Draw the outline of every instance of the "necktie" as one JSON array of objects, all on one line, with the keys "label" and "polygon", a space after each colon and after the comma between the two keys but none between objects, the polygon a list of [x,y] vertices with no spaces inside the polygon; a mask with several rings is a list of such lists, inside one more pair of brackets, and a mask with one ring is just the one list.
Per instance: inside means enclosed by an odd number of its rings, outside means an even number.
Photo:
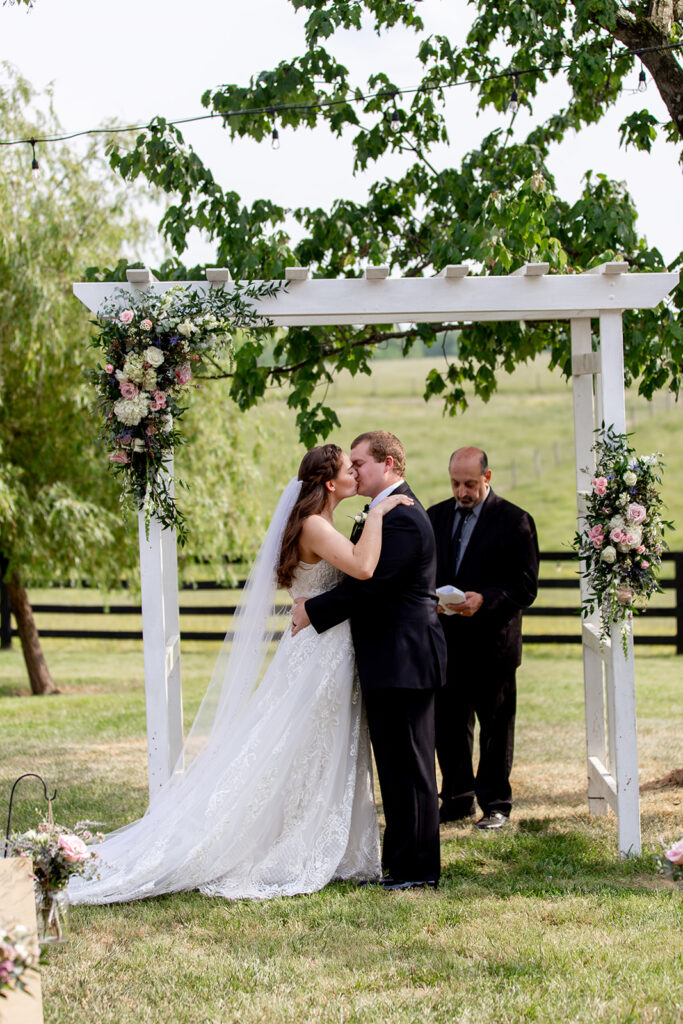
[{"label": "necktie", "polygon": [[463,527],[473,513],[471,511],[463,508],[456,508],[456,514],[457,520],[452,539],[451,550],[451,569],[453,578],[456,576],[459,562]]},{"label": "necktie", "polygon": [[[359,522],[355,521],[350,535],[350,539],[353,544],[356,544],[362,534],[364,526],[364,520]],[[369,503],[363,507],[362,511],[366,516],[370,507]]]}]

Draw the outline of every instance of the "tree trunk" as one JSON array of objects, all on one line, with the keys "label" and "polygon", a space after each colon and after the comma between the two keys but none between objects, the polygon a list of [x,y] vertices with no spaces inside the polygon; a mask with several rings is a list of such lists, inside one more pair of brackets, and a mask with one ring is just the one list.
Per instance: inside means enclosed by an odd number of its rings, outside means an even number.
[{"label": "tree trunk", "polygon": [[53,682],[43,653],[28,596],[17,573],[13,573],[6,585],[8,590],[13,613],[17,624],[17,631],[20,638],[32,692],[35,695],[59,693]]},{"label": "tree trunk", "polygon": [[643,48],[644,52],[640,55],[642,62],[649,70],[674,124],[679,136],[683,136],[683,71],[678,58],[679,50],[648,50],[649,47],[665,46],[672,43],[671,32],[674,18],[680,17],[683,10],[683,4],[678,0],[660,0],[650,5],[650,17],[635,19],[626,11],[618,11],[614,34],[618,40],[632,50]]}]

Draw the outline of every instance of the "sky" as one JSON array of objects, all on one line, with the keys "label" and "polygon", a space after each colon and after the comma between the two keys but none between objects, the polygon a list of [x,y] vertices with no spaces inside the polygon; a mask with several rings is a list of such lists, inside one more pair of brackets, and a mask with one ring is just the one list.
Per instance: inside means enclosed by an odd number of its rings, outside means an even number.
[{"label": "sky", "polygon": [[[70,132],[97,127],[108,121],[142,125],[157,114],[172,120],[206,113],[200,102],[203,92],[227,82],[246,84],[250,76],[304,50],[304,14],[295,12],[287,0],[204,0],[195,6],[184,0],[119,0],[113,5],[87,0],[36,0],[35,8],[0,6],[0,60],[9,61],[39,90],[53,83],[55,109],[64,128]],[[309,131],[280,128],[280,149],[272,151],[269,141],[230,140],[218,119],[180,128],[223,187],[235,190],[247,203],[264,196],[287,207],[327,205],[340,196],[362,201],[372,178],[400,172],[401,157],[387,157],[368,174],[353,176],[350,136],[337,139],[324,128]],[[660,121],[669,117],[652,81],[645,96],[623,93],[615,108],[600,124],[570,137],[553,152],[550,165],[565,199],[578,199],[586,167],[627,182],[639,212],[640,231],[670,260],[683,248],[682,178],[674,147],[658,140],[651,155],[619,149],[618,124],[628,113],[646,104]],[[401,28],[379,38],[370,28],[334,37],[333,53],[355,72],[356,81],[364,85],[368,74],[381,68],[405,88],[419,83],[415,35]],[[509,117],[491,111],[477,117],[475,95],[465,88],[452,89],[446,112],[451,143],[433,152],[436,165],[453,166],[494,126],[507,127]],[[424,0],[420,11],[429,29],[462,41],[471,17],[464,0]],[[561,99],[564,85],[552,84],[535,104],[535,115],[550,113]],[[212,262],[213,248],[196,235],[183,262]],[[515,125],[523,133],[533,122],[522,112]],[[151,251],[138,256],[153,261],[158,254]]]}]

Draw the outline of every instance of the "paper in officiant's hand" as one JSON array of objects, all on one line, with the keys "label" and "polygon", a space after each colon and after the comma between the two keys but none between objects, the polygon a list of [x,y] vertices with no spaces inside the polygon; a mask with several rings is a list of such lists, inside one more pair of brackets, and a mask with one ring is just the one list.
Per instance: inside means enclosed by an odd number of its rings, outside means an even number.
[{"label": "paper in officiant's hand", "polygon": [[448,615],[456,614],[454,611],[446,607],[446,604],[458,604],[462,603],[466,600],[466,596],[464,592],[458,588],[451,585],[445,585],[436,589],[436,594],[439,599],[439,604],[443,610],[443,614]]}]

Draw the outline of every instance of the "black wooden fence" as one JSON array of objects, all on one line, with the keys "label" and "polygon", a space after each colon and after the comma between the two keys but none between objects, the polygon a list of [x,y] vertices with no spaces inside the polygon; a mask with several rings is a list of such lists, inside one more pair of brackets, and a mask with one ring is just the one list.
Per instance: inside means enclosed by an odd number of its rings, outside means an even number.
[{"label": "black wooden fence", "polygon": [[[543,564],[556,564],[576,561],[571,552],[543,552],[541,556],[540,592],[556,590],[573,591],[577,600],[563,606],[536,604],[525,612],[524,643],[538,643],[581,644],[578,575],[568,578],[543,577]],[[644,635],[637,630],[635,638],[636,644],[675,646],[677,654],[683,654],[683,552],[666,552],[663,557],[665,561],[674,563],[674,578],[661,580],[661,585],[667,594],[673,592],[673,604],[652,607],[647,610],[647,619],[673,619],[673,632]],[[55,601],[49,604],[37,603],[32,606],[35,614],[65,615],[72,620],[91,615],[130,616],[140,614],[140,606],[131,604],[117,605],[66,604]],[[142,640],[142,630],[90,629],[71,628],[57,629],[39,627],[40,636],[47,638]],[[220,617],[227,621],[234,613],[235,605],[189,605],[181,603],[181,616]],[[0,643],[3,648],[10,646],[11,638],[18,633],[12,625],[10,608],[5,587],[0,584]],[[562,619],[576,627],[570,632],[560,633],[551,632],[531,633],[530,629],[533,618]],[[205,641],[224,640],[224,632],[182,629],[182,640]],[[184,586],[183,590],[235,590],[214,582],[201,582]]]}]

